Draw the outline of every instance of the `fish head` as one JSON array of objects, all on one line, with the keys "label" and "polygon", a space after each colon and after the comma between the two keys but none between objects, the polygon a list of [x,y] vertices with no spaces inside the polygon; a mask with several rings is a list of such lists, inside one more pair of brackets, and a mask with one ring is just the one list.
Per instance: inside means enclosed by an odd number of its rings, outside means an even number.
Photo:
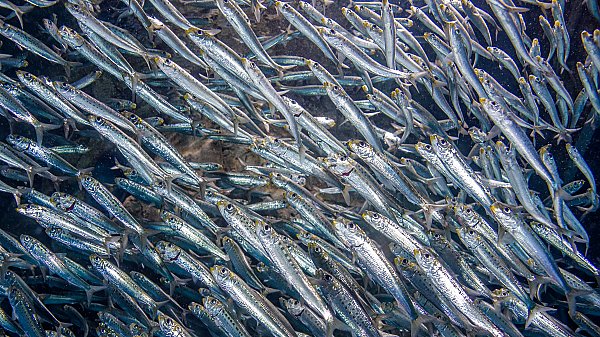
[{"label": "fish head", "polygon": [[323,157],[322,161],[326,168],[334,174],[338,176],[345,177],[351,174],[356,166],[356,162],[353,159],[342,153],[337,153],[324,158]]},{"label": "fish head", "polygon": [[335,46],[340,44],[339,37],[339,33],[333,28],[325,28],[331,26],[333,23],[331,19],[327,18],[323,18],[322,23],[326,26],[317,28],[318,32],[325,38],[327,42],[334,45]]},{"label": "fish head", "polygon": [[305,57],[304,61],[306,66],[312,71],[317,70],[321,70],[322,68],[322,66],[317,62],[311,59],[306,59]]},{"label": "fish head", "polygon": [[90,262],[92,266],[102,274],[109,266],[111,264],[107,260],[101,257],[96,254],[91,254],[89,257]]},{"label": "fish head", "polygon": [[433,147],[429,144],[428,144],[421,142],[417,142],[419,143],[415,144],[415,149],[419,155],[425,159],[425,160],[430,161],[436,157],[435,153],[433,151]]},{"label": "fish head", "polygon": [[328,291],[332,291],[342,286],[340,284],[339,282],[334,276],[323,269],[319,268],[318,267],[315,274],[316,278],[320,281],[319,284],[320,289]]},{"label": "fish head", "polygon": [[17,205],[16,212],[19,213],[35,219],[42,217],[43,213],[44,213],[45,207],[33,204],[22,204],[18,206]]},{"label": "fish head", "polygon": [[474,142],[479,143],[484,143],[487,139],[487,134],[480,129],[474,126],[471,126],[468,131],[469,135]]},{"label": "fish head", "polygon": [[72,29],[66,26],[61,26],[61,27],[58,31],[59,36],[69,45],[74,48],[78,48],[85,44],[85,40],[79,33]]},{"label": "fish head", "polygon": [[431,146],[436,153],[446,153],[452,150],[452,144],[442,136],[436,134],[432,134],[430,137]]},{"label": "fish head", "polygon": [[217,315],[225,310],[223,303],[221,302],[217,299],[211,296],[207,296],[202,299],[202,300],[205,310],[212,316],[217,316]]},{"label": "fish head", "polygon": [[166,241],[160,241],[155,245],[155,249],[163,261],[167,262],[171,262],[176,260],[182,252],[180,247],[170,242]]},{"label": "fish head", "polygon": [[514,153],[512,149],[511,148],[506,146],[503,142],[499,140],[495,144],[496,149],[501,159],[502,158],[512,158],[514,157]]},{"label": "fish head", "polygon": [[12,285],[8,288],[7,293],[9,300],[11,304],[17,303],[22,301],[26,301],[27,299],[25,295],[22,290],[20,290],[18,286]]},{"label": "fish head", "polygon": [[41,243],[32,237],[28,235],[22,234],[19,239],[24,248],[31,252],[36,249],[36,246]]},{"label": "fish head", "polygon": [[67,99],[70,99],[77,96],[78,94],[77,89],[69,84],[69,83],[58,81],[51,81],[51,86],[56,90],[64,97]]},{"label": "fish head", "polygon": [[457,232],[459,236],[466,245],[471,246],[481,241],[482,239],[478,232],[473,229],[473,228],[466,226],[462,226],[457,229]]},{"label": "fish head", "polygon": [[299,317],[305,309],[305,306],[299,301],[293,298],[288,298],[290,299],[280,299],[280,301],[286,309],[292,316]]},{"label": "fish head", "polygon": [[491,115],[498,116],[503,114],[503,110],[501,105],[497,101],[485,98],[481,97],[483,98],[480,98],[479,102],[487,113]]},{"label": "fish head", "polygon": [[398,270],[410,270],[415,268],[416,267],[415,263],[404,257],[398,256],[394,258],[394,264]]},{"label": "fish head", "polygon": [[34,144],[34,142],[30,139],[22,136],[11,134],[7,136],[6,141],[11,145],[18,151],[22,152],[28,150],[30,146]]},{"label": "fish head", "polygon": [[552,146],[551,144],[547,144],[547,145],[542,146],[539,151],[541,156],[543,160],[544,159],[554,160],[554,156],[553,158],[551,151],[550,153],[550,149]]},{"label": "fish head", "polygon": [[69,211],[73,209],[77,200],[74,196],[61,192],[56,192],[52,194],[50,198],[50,202],[58,209],[62,210],[63,211]]},{"label": "fish head", "polygon": [[255,222],[256,234],[258,238],[259,238],[261,242],[268,242],[269,244],[273,244],[280,240],[279,235],[271,225],[265,222],[260,220],[256,220]]},{"label": "fish head", "polygon": [[346,244],[353,247],[359,246],[363,244],[366,239],[366,235],[364,231],[355,223],[343,218],[339,218],[334,220],[333,220],[332,224],[334,227],[336,235],[339,238]]},{"label": "fish head", "polygon": [[493,290],[491,293],[492,298],[494,302],[503,302],[507,300],[511,297],[511,294],[509,290],[505,288],[500,288]]},{"label": "fish head", "polygon": [[161,331],[167,333],[167,335],[180,335],[175,332],[183,329],[175,320],[159,311],[158,316],[158,323]]},{"label": "fish head", "polygon": [[413,253],[418,265],[425,271],[432,271],[440,266],[440,263],[437,259],[432,249],[426,248],[421,248],[419,249],[415,249]]},{"label": "fish head", "polygon": [[54,238],[61,237],[65,232],[62,228],[54,226],[50,227],[45,230],[46,234],[51,238]]},{"label": "fish head", "polygon": [[24,83],[32,83],[37,80],[37,77],[34,75],[28,72],[22,70],[18,70],[15,72],[20,81]]},{"label": "fish head", "polygon": [[291,205],[296,205],[303,202],[304,200],[301,196],[294,192],[284,192],[284,196],[287,202]]},{"label": "fish head", "polygon": [[296,236],[298,239],[299,240],[304,243],[312,242],[314,240],[315,236],[315,235],[305,230],[301,229],[300,229]]},{"label": "fish head", "polygon": [[162,221],[166,223],[167,225],[171,226],[176,224],[179,223],[177,216],[172,213],[168,211],[162,211],[160,215]]},{"label": "fish head", "polygon": [[88,115],[88,120],[93,127],[97,129],[108,129],[112,127],[111,123],[106,119],[100,116],[92,115]]},{"label": "fish head", "polygon": [[97,192],[101,189],[100,182],[98,181],[90,175],[81,175],[79,178],[82,186],[88,193],[92,194]]},{"label": "fish head", "polygon": [[235,275],[235,274],[226,267],[221,265],[215,265],[210,268],[210,270],[212,275],[219,285],[220,286],[221,286],[228,283],[232,281]]},{"label": "fish head", "polygon": [[[570,190],[577,191],[581,189],[581,188],[585,183],[585,181],[581,179],[573,181],[567,185],[570,185]],[[567,190],[567,193],[572,194],[576,192],[570,193]],[[565,186],[567,186],[566,184]]]},{"label": "fish head", "polygon": [[142,282],[146,282],[147,280],[146,276],[142,273],[135,271],[131,271],[130,274],[131,278],[137,283]]},{"label": "fish head", "polygon": [[459,218],[459,222],[461,220],[466,223],[470,223],[474,221],[476,219],[477,215],[476,213],[471,206],[460,203],[457,203],[453,208],[454,214]]},{"label": "fish head", "polygon": [[389,222],[389,219],[383,215],[377,212],[369,210],[365,210],[361,215],[362,218],[368,223],[375,228],[382,228],[387,219]]},{"label": "fish head", "polygon": [[229,220],[230,219],[236,214],[237,214],[239,210],[237,208],[232,202],[225,200],[218,200],[216,204],[217,207],[220,212],[225,219],[225,220]]},{"label": "fish head", "polygon": [[344,95],[343,89],[339,86],[336,84],[328,82],[324,82],[322,85],[323,87],[328,93],[329,94],[336,96],[340,96]]},{"label": "fish head", "polygon": [[168,196],[169,194],[169,189],[168,185],[166,181],[161,179],[156,179],[152,185],[152,189],[157,193],[162,196]]},{"label": "fish head", "polygon": [[121,111],[120,113],[137,128],[140,129],[144,127],[144,123],[145,123],[143,119],[137,115],[128,111]]},{"label": "fish head", "polygon": [[81,21],[85,22],[91,15],[86,6],[81,3],[75,2],[70,2],[70,1],[65,3],[65,6],[68,11],[79,21]]},{"label": "fish head", "polygon": [[244,68],[248,73],[250,75],[259,73],[263,73],[262,72],[258,67],[255,62],[252,61],[246,58],[241,58],[241,62],[244,67]]},{"label": "fish head", "polygon": [[311,241],[307,243],[307,244],[309,256],[316,262],[321,261],[325,261],[328,259],[329,255],[318,243],[314,241]]},{"label": "fish head", "polygon": [[263,139],[263,146],[265,146],[267,150],[274,153],[278,155],[281,155],[288,151],[286,144],[278,138],[269,136],[268,136],[264,138]]},{"label": "fish head", "polygon": [[279,188],[282,188],[287,185],[285,180],[285,176],[278,172],[270,172],[269,175],[270,180],[273,185]]},{"label": "fish head", "polygon": [[195,302],[193,302],[188,305],[188,310],[194,314],[195,315],[200,317],[203,316],[208,316],[208,313],[207,313],[205,308],[200,304]]},{"label": "fish head", "polygon": [[275,1],[275,6],[278,11],[289,12],[292,8],[290,4],[286,2],[279,1]]},{"label": "fish head", "polygon": [[449,243],[445,236],[440,233],[439,231],[433,230],[428,230],[427,233],[428,238],[430,239],[430,243],[436,246],[445,247],[450,244]]},{"label": "fish head", "polygon": [[110,336],[110,335],[115,332],[104,322],[100,322],[97,328],[96,329],[96,333],[100,336]]},{"label": "fish head", "polygon": [[579,150],[574,146],[570,143],[566,143],[566,146],[565,146],[568,153],[571,157],[579,157],[580,155]]},{"label": "fish head", "polygon": [[234,240],[231,238],[227,236],[223,236],[221,240],[221,243],[223,247],[225,250],[229,250],[233,248],[236,244]]},{"label": "fish head", "polygon": [[503,226],[509,228],[515,228],[519,226],[519,222],[511,207],[507,205],[497,202],[491,205],[490,209],[492,213],[498,222]]},{"label": "fish head", "polygon": [[375,155],[375,152],[373,148],[369,143],[362,140],[358,140],[354,139],[346,142],[348,148],[362,159],[371,157]]},{"label": "fish head", "polygon": [[555,236],[556,234],[561,235],[557,233],[551,228],[547,225],[534,221],[530,223],[530,225],[535,232],[538,233],[546,233],[555,232]]}]

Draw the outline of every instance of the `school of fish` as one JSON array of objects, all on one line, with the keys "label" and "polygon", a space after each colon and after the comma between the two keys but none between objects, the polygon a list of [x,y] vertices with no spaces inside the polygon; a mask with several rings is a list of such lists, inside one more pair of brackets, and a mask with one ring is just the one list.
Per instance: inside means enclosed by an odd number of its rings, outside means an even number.
[{"label": "school of fish", "polygon": [[[3,18],[0,22],[0,105],[7,136],[0,141],[0,191],[13,196],[17,206],[8,205],[14,223],[0,223],[0,336],[196,337],[209,336],[331,337],[450,336],[600,336],[600,271],[586,255],[594,240],[581,223],[600,206],[594,175],[584,156],[600,123],[600,29],[570,33],[565,18],[565,0],[484,0],[340,1],[200,0],[125,0],[101,3],[93,0],[0,0]],[[217,156],[211,161],[189,160],[193,145],[205,149],[230,149],[237,165],[227,165]],[[114,165],[110,174],[75,164],[101,147]],[[600,27],[598,0],[586,0],[586,10]],[[102,80],[116,89],[108,99],[93,89]],[[275,21],[285,31],[265,35],[263,26]],[[303,56],[294,55],[293,43],[302,43]],[[578,52],[571,48],[579,38],[584,48]],[[524,21],[538,12],[539,22]]]}]

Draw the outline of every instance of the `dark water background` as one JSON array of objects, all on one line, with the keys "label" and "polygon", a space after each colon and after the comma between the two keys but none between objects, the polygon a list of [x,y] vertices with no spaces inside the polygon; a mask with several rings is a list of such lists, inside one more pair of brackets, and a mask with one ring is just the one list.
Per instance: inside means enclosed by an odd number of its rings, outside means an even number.
[{"label": "dark water background", "polygon": [[[60,129],[46,135],[43,145],[50,146],[66,144],[73,142],[86,144],[93,149],[88,154],[81,156],[64,155],[66,159],[80,168],[94,167],[93,175],[104,183],[112,184],[119,171],[111,170],[117,155],[114,148],[96,138],[75,134],[68,142],[63,138]],[[586,59],[579,35],[582,30],[592,31],[600,26],[587,11],[582,1],[573,0],[566,4],[565,15],[571,38],[571,52],[568,62],[570,68],[575,70],[575,63]],[[57,244],[51,244],[40,226],[14,212],[15,202],[11,195],[0,194],[0,228],[15,234],[30,234],[47,243],[58,252],[65,250]],[[59,26],[77,27],[76,22],[60,4],[46,9],[37,9],[25,16],[26,30],[48,44],[54,41],[38,27],[43,18],[51,18],[52,12],[57,14]],[[130,99],[130,92],[109,75],[105,75],[85,90],[101,100],[112,97]],[[331,67],[318,50],[304,39],[296,39],[283,46],[278,46],[269,52],[273,55],[293,55],[311,58]],[[343,121],[328,98],[309,98],[289,95],[316,115],[335,118],[338,125]],[[50,64],[30,53],[27,57],[30,64],[25,70],[36,75],[45,75],[57,80],[65,80],[62,67]],[[552,152],[559,166],[561,176],[565,182],[585,178],[576,170],[566,154],[563,144],[559,145],[553,144]],[[600,232],[598,224],[600,213],[591,213],[582,222],[589,234],[591,242],[588,257],[598,265],[600,255],[600,246],[595,245]],[[484,69],[513,92],[518,92],[518,88],[511,76],[504,76],[508,72],[500,70],[495,64],[480,57],[476,67]],[[595,132],[588,147],[580,150],[595,174],[600,176],[600,137]],[[524,14],[529,36],[539,38],[542,48],[542,55],[547,54],[548,46],[538,22],[539,11],[535,9]],[[271,21],[266,19],[255,27],[258,34],[269,35],[277,34],[288,26],[279,18]],[[225,26],[221,18],[207,27],[224,27],[223,31],[218,37],[229,43],[235,50],[247,50],[232,34],[230,29]],[[121,22],[120,26],[129,30],[143,43],[148,46],[147,34],[135,18],[131,17]],[[100,6],[103,10],[99,18],[112,22],[119,12],[113,8],[124,8],[123,4],[115,0],[101,2]],[[576,74],[565,73],[561,77],[574,99],[582,88]],[[326,14],[348,28],[346,20],[341,16],[340,9],[348,1],[336,1],[327,10]],[[74,194],[91,204],[96,204],[84,193],[79,191],[75,182],[67,181],[60,184],[61,191]],[[413,98],[441,119],[446,119],[434,103],[413,92]],[[347,124],[336,129],[335,133],[342,139],[355,138],[360,136]],[[504,33],[499,32],[497,46],[514,56],[513,49]],[[54,187],[50,182],[38,177],[34,188],[49,194],[53,192]],[[11,41],[4,40],[0,52],[17,55],[22,54]],[[15,133],[35,138],[30,125],[16,124]],[[73,68],[72,81],[94,70],[93,66]],[[181,9],[189,18],[207,13],[202,9],[186,6]],[[545,185],[534,176],[530,187],[541,192],[543,197],[546,190]],[[469,152],[471,141],[468,137],[464,137],[457,143],[464,154]],[[0,139],[4,139],[9,132],[9,126],[5,119],[0,119]],[[153,114],[143,102],[138,113],[145,117]],[[141,60],[128,57],[136,69],[145,69]],[[350,93],[357,99],[364,99],[364,94],[358,90]],[[182,101],[172,91],[169,95],[171,101],[177,103]],[[386,123],[383,117],[375,117],[374,124]],[[581,126],[590,109],[588,105],[579,124]],[[125,194],[115,188],[115,194],[124,198]],[[77,55],[68,55],[69,60],[78,60]],[[545,143],[538,137],[538,149]],[[14,77],[14,70],[8,70],[7,75]],[[393,87],[379,88],[388,93]],[[149,14],[159,16],[147,6]],[[227,145],[234,155],[239,152]],[[431,56],[426,42],[421,42]],[[185,144],[178,149],[186,152]],[[472,1],[478,6],[485,7],[477,1]],[[574,141],[582,135],[576,133]],[[271,8],[267,14],[275,14]],[[546,141],[552,141],[550,136]]]}]

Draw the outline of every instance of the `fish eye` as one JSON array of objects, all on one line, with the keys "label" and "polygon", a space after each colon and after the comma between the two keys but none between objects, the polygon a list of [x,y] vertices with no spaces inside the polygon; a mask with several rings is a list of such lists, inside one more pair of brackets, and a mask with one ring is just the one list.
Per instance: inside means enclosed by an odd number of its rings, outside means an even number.
[{"label": "fish eye", "polygon": [[334,35],[332,34],[336,34],[336,31],[334,29],[330,29],[329,33],[330,31],[330,34]]},{"label": "fish eye", "polygon": [[355,227],[354,223],[349,223],[347,226],[347,228],[352,230],[356,228]]},{"label": "fish eye", "polygon": [[427,151],[431,151],[432,148],[431,147],[429,144],[427,144],[424,146]]},{"label": "fish eye", "polygon": [[342,161],[347,161],[347,156],[343,155],[344,156],[340,156],[339,160]]},{"label": "fish eye", "polygon": [[365,142],[361,140],[361,141],[358,142],[359,147],[366,147],[366,143]]},{"label": "fish eye", "polygon": [[321,253],[322,250],[321,249],[319,246],[316,246],[314,250],[315,252],[320,253]]},{"label": "fish eye", "polygon": [[434,233],[433,235],[434,239],[439,240],[441,237],[442,236],[438,233]]},{"label": "fish eye", "polygon": [[227,269],[223,267],[221,269],[220,267],[219,273],[223,275],[227,275]]},{"label": "fish eye", "polygon": [[490,103],[493,107],[497,107],[498,105],[499,104],[495,101],[491,101]]},{"label": "fish eye", "polygon": [[507,207],[504,207],[503,209],[504,213],[509,214],[512,212],[511,208]]},{"label": "fish eye", "polygon": [[232,211],[234,207],[233,206],[231,203],[228,203],[225,208],[227,209],[225,210]]},{"label": "fish eye", "polygon": [[439,143],[440,145],[445,146],[448,144],[446,140],[442,138],[440,138]]},{"label": "fish eye", "polygon": [[468,233],[469,235],[473,235],[476,233],[472,230],[469,230]]},{"label": "fish eye", "polygon": [[264,231],[269,232],[272,230],[272,227],[268,225],[266,225],[263,227]]},{"label": "fish eye", "polygon": [[425,259],[430,259],[431,255],[428,253],[424,253],[423,256]]},{"label": "fish eye", "polygon": [[327,274],[325,275],[323,276],[325,277],[323,277],[325,281],[332,281],[333,279],[333,277],[331,275]]},{"label": "fish eye", "polygon": [[469,208],[467,208],[466,211],[467,214],[470,215],[473,213],[473,210]]}]

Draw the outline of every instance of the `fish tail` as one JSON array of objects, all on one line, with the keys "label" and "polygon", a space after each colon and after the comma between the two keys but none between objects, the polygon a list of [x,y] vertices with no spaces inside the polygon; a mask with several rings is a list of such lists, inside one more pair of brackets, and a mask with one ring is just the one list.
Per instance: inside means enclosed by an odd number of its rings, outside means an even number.
[{"label": "fish tail", "polygon": [[89,307],[91,303],[92,297],[94,293],[106,289],[106,286],[91,286],[90,288],[85,291],[86,295],[87,302],[87,306]]},{"label": "fish tail", "polygon": [[33,167],[29,167],[27,171],[26,170],[27,173],[30,185],[30,187],[33,187],[34,176],[37,174],[44,172],[49,170],[51,168],[45,167],[39,167],[35,168]]},{"label": "fish tail", "polygon": [[411,337],[415,337],[419,335],[420,330],[421,330],[423,325],[426,325],[434,319],[428,316],[419,314],[415,319],[411,321],[410,332],[411,330]]},{"label": "fish tail", "polygon": [[536,315],[538,313],[539,313],[556,310],[556,309],[543,306],[534,304],[533,308],[528,308],[528,315],[526,320],[525,327],[526,328],[530,325],[532,320]]},{"label": "fish tail", "polygon": [[23,14],[25,14],[25,12],[21,10],[21,9],[17,7],[18,8],[14,8],[14,13],[18,20],[20,24],[22,30],[24,27],[23,18]]}]

